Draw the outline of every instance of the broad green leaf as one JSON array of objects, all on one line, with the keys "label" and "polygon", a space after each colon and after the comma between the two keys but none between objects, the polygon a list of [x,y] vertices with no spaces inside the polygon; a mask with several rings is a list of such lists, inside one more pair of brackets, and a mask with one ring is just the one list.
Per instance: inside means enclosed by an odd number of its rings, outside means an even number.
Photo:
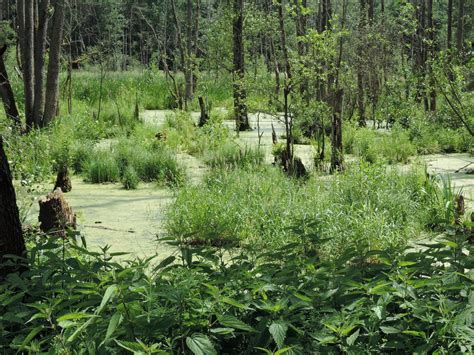
[{"label": "broad green leaf", "polygon": [[221,335],[227,334],[231,334],[236,330],[232,328],[213,328],[209,330],[211,331],[209,332],[216,334],[223,334]]},{"label": "broad green leaf", "polygon": [[352,346],[355,342],[359,336],[360,332],[360,329],[359,329],[356,331],[346,339],[347,344],[350,346]]},{"label": "broad green leaf", "polygon": [[108,287],[105,292],[100,305],[96,313],[98,314],[102,311],[105,306],[109,301],[115,294],[117,290],[117,285],[112,285]]},{"label": "broad green leaf", "polygon": [[396,334],[401,333],[401,330],[394,327],[388,326],[381,326],[380,329],[381,329],[383,333],[388,334]]},{"label": "broad green leaf", "polygon": [[223,302],[238,308],[241,309],[247,309],[249,308],[245,305],[231,298],[227,297],[223,297],[221,298],[222,302]]},{"label": "broad green leaf", "polygon": [[407,330],[402,331],[403,335],[404,334],[412,335],[418,337],[425,338],[425,333],[421,331]]},{"label": "broad green leaf", "polygon": [[196,355],[218,355],[214,347],[209,338],[205,335],[196,333],[191,336],[186,338],[186,343],[189,349]]},{"label": "broad green leaf", "polygon": [[122,314],[118,312],[116,312],[111,318],[109,322],[109,323],[104,341],[105,342],[109,339],[111,338],[117,327],[121,322],[123,318]]},{"label": "broad green leaf", "polygon": [[24,349],[34,338],[37,334],[43,330],[43,328],[42,326],[38,326],[38,327],[33,328],[28,334],[23,341],[20,347],[20,350]]},{"label": "broad green leaf", "polygon": [[288,328],[288,323],[287,323],[283,321],[275,321],[270,325],[269,330],[269,331],[273,338],[279,349],[283,348],[286,335]]},{"label": "broad green leaf", "polygon": [[226,316],[222,316],[218,317],[219,322],[224,326],[227,327],[245,331],[250,332],[256,331],[255,330],[255,329],[233,316],[229,315],[224,315]]},{"label": "broad green leaf", "polygon": [[77,320],[85,318],[90,318],[95,316],[93,314],[89,314],[82,312],[78,312],[74,313],[69,313],[62,316],[57,319],[58,324],[60,322],[73,320]]}]

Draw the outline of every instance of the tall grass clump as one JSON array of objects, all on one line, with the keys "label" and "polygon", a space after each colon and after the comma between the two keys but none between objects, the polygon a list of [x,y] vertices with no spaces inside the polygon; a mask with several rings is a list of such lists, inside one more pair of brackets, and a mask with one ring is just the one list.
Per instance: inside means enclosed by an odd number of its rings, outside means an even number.
[{"label": "tall grass clump", "polygon": [[179,185],[184,181],[185,173],[184,169],[178,162],[174,153],[165,144],[158,142],[154,135],[154,130],[150,127],[142,126],[144,127],[137,126],[137,129],[128,138],[124,138],[112,147],[115,153],[115,158],[120,169],[121,176],[123,176],[128,168],[131,167],[142,182],[151,182],[155,181],[169,185]]},{"label": "tall grass clump", "polygon": [[221,169],[250,168],[254,168],[260,166],[264,161],[264,154],[261,150],[247,146],[242,148],[236,142],[229,141],[213,150],[206,151],[204,155],[204,160],[206,164],[212,168]]},{"label": "tall grass clump", "polygon": [[93,183],[118,182],[120,179],[120,171],[119,166],[114,156],[111,152],[104,150],[99,150],[94,153],[92,158],[88,161],[86,169],[86,181]]}]

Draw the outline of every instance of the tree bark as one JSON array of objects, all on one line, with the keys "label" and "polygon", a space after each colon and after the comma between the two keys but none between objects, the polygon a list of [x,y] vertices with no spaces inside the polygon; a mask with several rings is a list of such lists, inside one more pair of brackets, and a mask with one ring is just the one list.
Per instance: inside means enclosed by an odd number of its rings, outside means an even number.
[{"label": "tree bark", "polygon": [[0,95],[2,99],[4,106],[6,116],[13,121],[13,126],[17,128],[21,128],[21,124],[20,117],[17,107],[14,95],[8,76],[6,68],[4,61],[4,53],[6,52],[7,46],[0,47]]},{"label": "tree bark", "polygon": [[362,43],[362,36],[366,29],[366,0],[360,0],[359,5],[360,12],[359,25],[359,41],[357,49],[358,60],[357,69],[357,102],[359,117],[359,127],[365,127],[366,125],[365,107],[364,72],[364,49]]},{"label": "tree bark", "polygon": [[245,60],[243,36],[243,18],[244,0],[233,0],[233,80],[234,113],[237,131],[244,131],[250,129],[246,101],[247,95],[244,83],[245,75]]},{"label": "tree bark", "polygon": [[44,56],[48,25],[48,20],[49,0],[40,0],[38,3],[38,15],[36,21],[37,27],[35,32],[34,53],[34,93],[33,114],[33,118],[36,127],[39,127],[42,119],[45,98],[44,95],[44,88],[43,84],[44,80]]},{"label": "tree bark", "polygon": [[342,130],[342,113],[343,93],[343,89],[338,89],[335,93],[333,99],[333,113],[332,120],[331,141],[332,145],[331,158],[331,164],[330,171],[333,172],[341,170],[343,166],[343,153]]},{"label": "tree bark", "polygon": [[456,40],[456,44],[458,55],[461,55],[463,50],[464,32],[464,27],[465,5],[465,0],[459,0],[459,6],[457,26]]},{"label": "tree bark", "polygon": [[65,0],[56,0],[54,10],[52,32],[48,68],[46,87],[46,95],[44,115],[42,125],[47,126],[57,114],[58,106],[59,89],[58,85],[59,81],[60,64],[61,54],[61,49],[63,38],[63,33],[65,10]]},{"label": "tree bark", "polygon": [[12,182],[12,178],[7,158],[3,146],[3,140],[0,136],[0,278],[19,269],[19,266],[7,266],[1,265],[7,261],[6,255],[11,255],[19,257],[25,257],[26,249],[22,231],[18,208],[16,202],[16,197],[14,188]]},{"label": "tree bark", "polygon": [[18,31],[21,53],[21,60],[23,75],[24,86],[25,104],[26,128],[28,130],[35,128],[34,111],[34,28],[34,1],[28,0],[18,0],[17,5],[18,27]]},{"label": "tree bark", "polygon": [[448,52],[450,52],[452,47],[452,24],[453,4],[453,0],[448,0],[448,5],[447,24],[447,46]]},{"label": "tree bark", "polygon": [[[429,41],[428,50],[430,59],[434,59],[435,55],[435,29],[433,17],[433,0],[427,0],[427,15],[428,37]],[[437,98],[435,86],[435,82],[433,76],[434,75],[432,65],[430,60],[428,73],[429,77],[429,110],[432,112],[436,111]]]}]

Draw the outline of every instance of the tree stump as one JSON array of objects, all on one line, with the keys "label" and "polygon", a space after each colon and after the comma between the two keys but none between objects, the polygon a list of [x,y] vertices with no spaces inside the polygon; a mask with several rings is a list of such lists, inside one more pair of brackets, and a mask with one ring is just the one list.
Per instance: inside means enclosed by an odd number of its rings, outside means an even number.
[{"label": "tree stump", "polygon": [[39,201],[40,210],[39,214],[40,230],[46,233],[52,232],[60,236],[65,237],[67,228],[76,229],[76,216],[73,212],[71,207],[68,204],[65,199],[62,191],[58,188]]},{"label": "tree stump", "polygon": [[71,191],[72,189],[72,185],[70,177],[68,172],[68,168],[64,167],[59,170],[54,188],[53,190],[57,190],[59,187],[63,193],[66,193]]},{"label": "tree stump", "polygon": [[198,98],[201,114],[200,112],[200,117],[198,125],[200,127],[202,127],[208,122],[209,118],[208,107],[207,109],[206,104],[202,96],[199,96]]}]

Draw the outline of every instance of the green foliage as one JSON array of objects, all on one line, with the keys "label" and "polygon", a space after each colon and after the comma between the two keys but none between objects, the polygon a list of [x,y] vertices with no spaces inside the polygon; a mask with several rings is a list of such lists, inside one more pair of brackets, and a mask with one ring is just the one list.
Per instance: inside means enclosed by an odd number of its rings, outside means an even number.
[{"label": "green foliage", "polygon": [[255,168],[263,164],[264,158],[264,153],[259,149],[246,146],[242,148],[234,142],[227,142],[227,143],[213,150],[210,150],[205,153],[204,160],[211,168],[223,169],[248,168]]},{"label": "green foliage", "polygon": [[108,151],[104,150],[95,151],[93,157],[87,162],[86,173],[86,181],[93,183],[118,182],[120,179],[120,173],[119,166],[114,158]]},{"label": "green foliage", "polygon": [[[278,246],[296,239],[290,228],[298,219],[305,231],[326,241],[318,245],[318,249],[326,256],[337,256],[352,246],[361,252],[405,244],[408,239],[420,234],[431,221],[431,194],[435,194],[435,189],[426,190],[424,171],[418,170],[402,174],[378,165],[368,166],[363,164],[349,167],[346,173],[338,175],[332,180],[311,179],[304,185],[288,178],[277,169],[268,168],[257,171],[239,170],[213,173],[202,186],[188,186],[180,190],[168,213],[166,222],[169,235],[185,243],[194,241],[215,244],[223,240],[228,240],[251,246]],[[306,227],[309,220],[318,222]]]},{"label": "green foliage", "polygon": [[122,182],[123,185],[126,190],[133,190],[137,188],[139,183],[140,179],[137,173],[133,167],[129,166],[128,166],[123,173]]},{"label": "green foliage", "polygon": [[410,157],[416,153],[416,148],[410,141],[408,132],[399,126],[395,126],[390,132],[379,132],[369,128],[361,128],[356,130],[350,126],[344,136],[346,140],[346,145],[345,149],[346,153],[354,153],[369,163],[375,163],[379,161],[385,161],[390,164],[399,163],[407,163]]},{"label": "green foliage", "polygon": [[361,265],[360,260],[350,249],[336,260],[323,260],[306,249],[312,243],[300,232],[296,243],[286,244],[279,248],[255,249],[250,256],[247,250],[236,250],[231,259],[222,258],[219,250],[204,248],[182,249],[183,261],[173,255],[161,261],[153,259],[117,263],[106,247],[100,252],[92,252],[75,245],[72,234],[67,240],[45,237],[30,239],[28,256],[29,268],[21,274],[10,274],[0,285],[0,347],[4,352],[59,353],[70,352],[119,353],[125,351],[148,354],[155,353],[215,354],[224,352],[281,354],[288,353],[340,353],[405,352],[471,353],[474,347],[473,339],[472,308],[474,281],[472,277],[473,249],[460,229],[454,229],[451,237],[438,243],[409,249],[385,249],[364,254],[364,260],[372,260]]}]

